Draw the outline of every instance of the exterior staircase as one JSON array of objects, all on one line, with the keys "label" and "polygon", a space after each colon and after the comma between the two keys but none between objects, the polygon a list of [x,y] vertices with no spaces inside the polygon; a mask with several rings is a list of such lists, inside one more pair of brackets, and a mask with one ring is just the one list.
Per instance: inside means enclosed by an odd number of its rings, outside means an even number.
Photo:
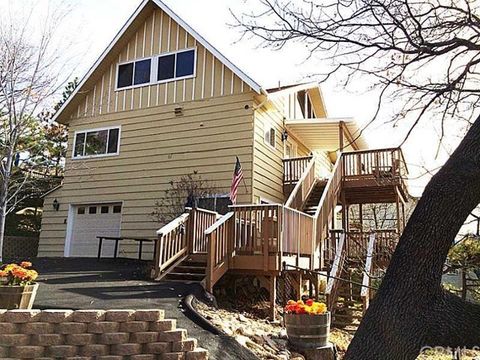
[{"label": "exterior staircase", "polygon": [[187,282],[194,282],[201,283],[205,279],[206,275],[206,269],[207,265],[206,262],[202,262],[191,258],[187,258],[176,266],[175,266],[164,276],[162,280],[166,281]]},{"label": "exterior staircase", "polygon": [[319,206],[321,197],[326,186],[326,182],[322,181],[317,181],[313,186],[305,203],[304,203],[302,211],[307,214],[313,216],[314,216]]}]

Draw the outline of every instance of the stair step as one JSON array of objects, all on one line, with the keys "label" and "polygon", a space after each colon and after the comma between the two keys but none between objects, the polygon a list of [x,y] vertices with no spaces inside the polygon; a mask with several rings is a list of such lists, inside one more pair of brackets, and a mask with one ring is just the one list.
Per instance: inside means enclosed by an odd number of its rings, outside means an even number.
[{"label": "stair step", "polygon": [[201,281],[205,278],[205,274],[193,273],[172,272],[169,272],[165,277],[166,279],[173,280],[186,280]]},{"label": "stair step", "polygon": [[202,266],[198,266],[184,265],[182,264],[176,267],[175,267],[174,271],[177,273],[186,273],[205,274],[206,272],[206,268]]}]

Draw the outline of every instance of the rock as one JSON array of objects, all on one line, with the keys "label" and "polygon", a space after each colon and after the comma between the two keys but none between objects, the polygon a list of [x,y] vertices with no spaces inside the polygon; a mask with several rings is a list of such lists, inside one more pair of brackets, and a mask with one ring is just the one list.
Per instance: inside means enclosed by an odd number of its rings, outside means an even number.
[{"label": "rock", "polygon": [[289,359],[294,360],[305,360],[305,357],[302,355],[298,353],[292,352],[291,354],[291,358]]}]

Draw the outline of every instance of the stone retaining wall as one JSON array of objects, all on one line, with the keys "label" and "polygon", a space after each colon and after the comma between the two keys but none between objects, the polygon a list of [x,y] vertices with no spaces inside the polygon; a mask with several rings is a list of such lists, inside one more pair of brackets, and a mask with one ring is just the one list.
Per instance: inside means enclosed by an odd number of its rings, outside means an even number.
[{"label": "stone retaining wall", "polygon": [[77,311],[65,310],[0,310],[0,359],[7,359],[69,359],[86,360],[90,359],[107,360],[120,360],[124,359],[141,360],[161,359],[166,360],[204,360],[208,358],[207,351],[197,347],[196,339],[188,338],[185,329],[177,329],[175,320],[164,319],[164,312],[160,310],[81,310]]}]

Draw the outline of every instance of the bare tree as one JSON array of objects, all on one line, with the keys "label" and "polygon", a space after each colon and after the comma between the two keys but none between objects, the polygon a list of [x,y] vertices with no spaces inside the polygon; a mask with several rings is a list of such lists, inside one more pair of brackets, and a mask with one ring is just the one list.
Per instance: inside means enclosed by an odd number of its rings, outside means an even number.
[{"label": "bare tree", "polygon": [[324,79],[335,73],[344,74],[347,83],[361,74],[371,79],[379,91],[377,114],[388,99],[395,99],[393,105],[400,109],[391,121],[403,121],[405,116],[412,117],[407,137],[419,122],[438,119],[441,139],[453,127],[462,122],[469,128],[460,144],[443,167],[432,177],[407,224],[380,288],[365,316],[346,354],[347,360],[358,359],[415,359],[423,346],[465,347],[470,348],[480,345],[480,306],[462,300],[444,291],[441,285],[442,270],[450,248],[464,221],[480,202],[480,119],[477,108],[480,100],[479,74],[480,52],[480,2],[476,0],[327,0],[310,1],[258,0],[254,13],[236,16],[238,24],[248,33],[261,38],[267,45],[279,48],[290,42],[300,42],[308,47],[310,57],[321,57],[331,61],[332,67],[324,73]]},{"label": "bare tree", "polygon": [[38,121],[37,116],[43,106],[48,106],[47,102],[57,91],[64,81],[59,81],[59,75],[63,68],[58,64],[59,58],[59,53],[54,44],[54,34],[64,13],[60,11],[53,13],[47,13],[39,27],[32,23],[30,14],[36,10],[33,3],[29,3],[30,9],[26,9],[31,13],[26,16],[13,10],[2,13],[0,17],[0,191],[0,262],[2,258],[2,248],[5,226],[6,215],[15,208],[15,204],[23,200],[19,195],[28,184],[32,177],[27,173],[22,176],[13,176],[18,170],[23,155],[32,153],[32,142],[27,140],[39,135],[35,132],[42,127],[32,126],[32,122]]}]

